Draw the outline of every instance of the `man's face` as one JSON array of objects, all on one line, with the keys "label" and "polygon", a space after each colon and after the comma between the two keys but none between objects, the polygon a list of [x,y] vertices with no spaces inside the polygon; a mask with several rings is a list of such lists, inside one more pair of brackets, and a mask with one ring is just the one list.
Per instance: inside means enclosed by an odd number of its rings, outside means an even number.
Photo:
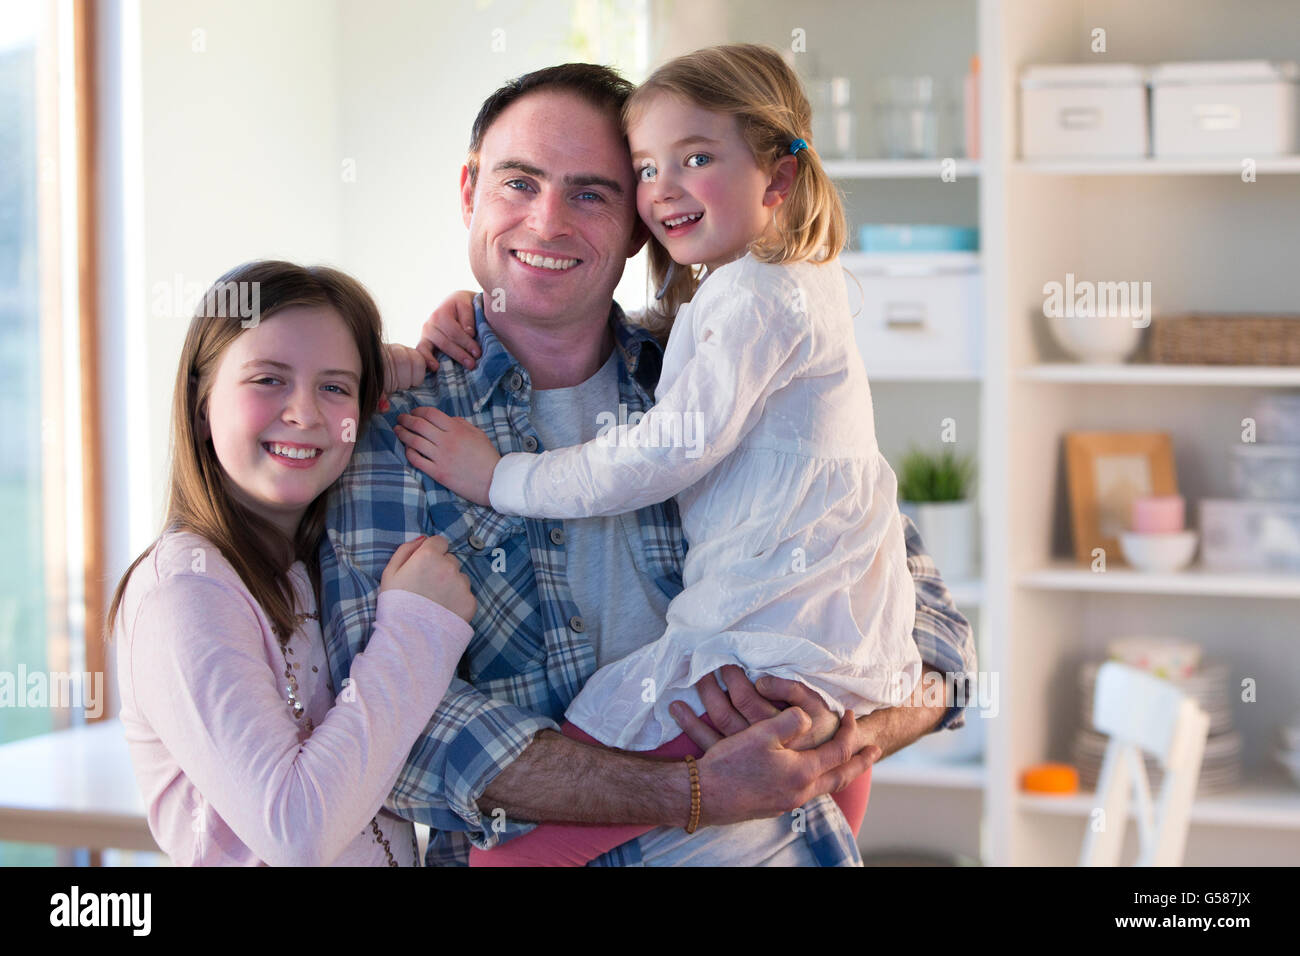
[{"label": "man's face", "polygon": [[470,233],[469,251],[472,271],[485,292],[504,289],[506,312],[542,321],[582,319],[606,314],[627,260],[645,240],[635,213],[635,179],[626,143],[616,122],[573,93],[543,90],[525,95],[504,110],[483,137],[476,185],[470,186],[466,169],[462,171],[462,211]]}]

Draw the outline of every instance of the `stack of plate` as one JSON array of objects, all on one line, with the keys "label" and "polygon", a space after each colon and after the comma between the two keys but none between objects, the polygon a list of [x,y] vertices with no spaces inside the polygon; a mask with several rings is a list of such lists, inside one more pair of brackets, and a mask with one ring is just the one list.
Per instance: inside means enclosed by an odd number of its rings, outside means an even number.
[{"label": "stack of plate", "polygon": [[[1233,789],[1240,785],[1241,737],[1236,731],[1208,737],[1197,788],[1197,795],[1201,796]],[[1107,736],[1088,730],[1079,730],[1074,749],[1074,758],[1080,774],[1080,785],[1082,789],[1095,790],[1098,782],[1104,753],[1109,741]],[[1157,761],[1149,755],[1144,754],[1144,762],[1153,797],[1161,785],[1163,774]]]},{"label": "stack of plate", "polygon": [[[1197,792],[1201,795],[1233,789],[1240,784],[1242,740],[1239,734],[1232,729],[1231,707],[1228,691],[1229,669],[1222,661],[1201,661],[1197,670],[1188,676],[1169,681],[1193,698],[1210,717],[1209,736],[1206,743]],[[1081,787],[1095,790],[1109,737],[1093,730],[1092,712],[1099,661],[1082,665],[1080,673],[1080,686],[1082,694],[1082,726],[1077,734],[1074,749],[1074,759],[1079,770]],[[1144,753],[1148,778],[1154,791],[1161,785],[1162,773],[1155,758]]]},{"label": "stack of plate", "polygon": [[[1208,659],[1199,663],[1197,670],[1187,677],[1166,678],[1184,693],[1192,697],[1210,717],[1209,735],[1212,737],[1232,731],[1231,700],[1229,694],[1229,668],[1225,663]],[[1093,727],[1092,711],[1095,695],[1095,684],[1100,662],[1089,662],[1082,666],[1080,672],[1080,687],[1082,695],[1082,721],[1085,728]]]},{"label": "stack of plate", "polygon": [[1290,723],[1281,727],[1281,745],[1277,752],[1278,759],[1288,771],[1296,783],[1300,786],[1300,713]]}]

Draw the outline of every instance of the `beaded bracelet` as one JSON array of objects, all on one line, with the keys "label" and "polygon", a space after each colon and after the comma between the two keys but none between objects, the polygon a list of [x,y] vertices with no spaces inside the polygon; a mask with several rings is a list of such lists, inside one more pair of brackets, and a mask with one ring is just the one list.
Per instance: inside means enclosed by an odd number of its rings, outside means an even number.
[{"label": "beaded bracelet", "polygon": [[701,807],[701,795],[698,769],[693,756],[687,754],[685,758],[690,776],[691,800],[690,818],[685,830],[689,834],[693,834],[698,826]]}]

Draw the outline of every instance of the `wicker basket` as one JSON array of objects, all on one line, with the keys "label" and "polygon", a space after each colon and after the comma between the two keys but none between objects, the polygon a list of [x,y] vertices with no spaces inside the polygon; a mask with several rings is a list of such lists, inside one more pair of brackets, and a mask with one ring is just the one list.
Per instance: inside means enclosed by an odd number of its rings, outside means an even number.
[{"label": "wicker basket", "polygon": [[1164,316],[1153,319],[1150,335],[1151,358],[1153,362],[1167,364],[1252,365],[1280,366],[1300,364],[1300,315],[1198,314],[1177,316]]}]

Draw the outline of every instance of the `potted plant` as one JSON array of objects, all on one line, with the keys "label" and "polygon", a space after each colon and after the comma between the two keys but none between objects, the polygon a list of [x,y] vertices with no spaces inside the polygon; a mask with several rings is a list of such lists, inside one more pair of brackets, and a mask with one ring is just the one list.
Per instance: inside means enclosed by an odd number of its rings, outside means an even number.
[{"label": "potted plant", "polygon": [[968,579],[974,576],[975,541],[975,501],[969,497],[974,474],[974,461],[969,458],[959,458],[950,447],[937,454],[914,448],[904,456],[897,474],[900,510],[909,515],[916,524],[924,544],[944,578],[948,580]]}]

